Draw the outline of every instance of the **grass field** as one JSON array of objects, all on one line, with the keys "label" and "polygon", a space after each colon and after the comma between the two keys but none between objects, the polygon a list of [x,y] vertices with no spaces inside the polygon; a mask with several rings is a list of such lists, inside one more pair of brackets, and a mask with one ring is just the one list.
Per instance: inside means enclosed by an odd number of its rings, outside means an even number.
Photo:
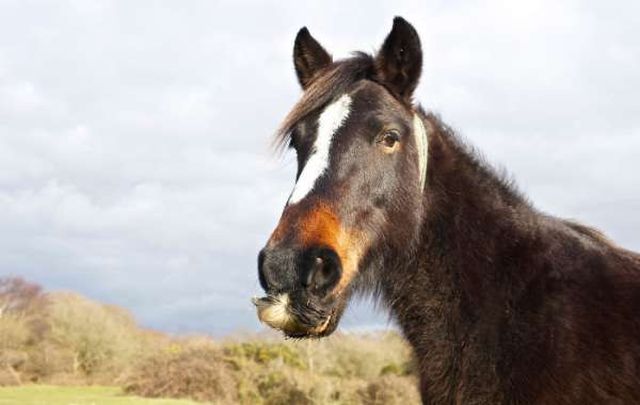
[{"label": "grass field", "polygon": [[84,387],[74,387],[39,385],[28,385],[16,387],[0,387],[0,405],[112,405],[193,405],[197,402],[186,400],[160,399],[151,399],[132,396],[127,396],[117,387],[92,386]]}]

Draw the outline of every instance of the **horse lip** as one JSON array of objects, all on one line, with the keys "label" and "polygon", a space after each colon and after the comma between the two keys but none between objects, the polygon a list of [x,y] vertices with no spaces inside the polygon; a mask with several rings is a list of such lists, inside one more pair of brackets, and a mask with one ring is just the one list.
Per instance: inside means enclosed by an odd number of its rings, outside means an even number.
[{"label": "horse lip", "polygon": [[325,332],[329,325],[332,319],[332,314],[331,314],[327,316],[327,317],[323,322],[323,323],[318,326],[314,328],[312,328],[311,332],[316,335],[323,334],[321,333]]},{"label": "horse lip", "polygon": [[322,336],[329,326],[334,315],[333,310],[319,325],[309,328],[300,328],[301,326],[295,316],[286,310],[287,314],[288,320],[280,325],[276,322],[264,317],[264,311],[275,304],[282,303],[283,297],[285,301],[285,306],[288,306],[288,298],[269,294],[264,297],[252,297],[251,301],[256,307],[258,311],[258,317],[262,322],[275,329],[279,329],[286,334],[292,337],[307,337]]},{"label": "horse lip", "polygon": [[255,296],[251,298],[251,302],[257,307],[263,305],[270,304],[268,303],[273,303],[274,299],[274,297],[273,296],[269,296],[261,297]]},{"label": "horse lip", "polygon": [[298,338],[302,339],[303,338],[320,338],[325,336],[325,332],[329,326],[332,319],[332,315],[329,315],[321,324],[315,327],[306,330],[300,331],[294,331],[286,332],[288,331],[283,331],[288,337],[296,339]]}]

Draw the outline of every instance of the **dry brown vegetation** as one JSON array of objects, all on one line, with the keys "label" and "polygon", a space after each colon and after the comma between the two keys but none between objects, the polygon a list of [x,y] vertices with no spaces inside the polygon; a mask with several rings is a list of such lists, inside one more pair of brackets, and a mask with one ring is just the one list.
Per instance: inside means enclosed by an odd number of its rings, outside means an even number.
[{"label": "dry brown vegetation", "polygon": [[419,403],[409,348],[397,334],[389,332],[363,335],[341,334],[317,341],[287,341],[273,337],[257,337],[216,341],[206,337],[173,338],[138,327],[130,314],[121,308],[102,304],[72,293],[45,293],[37,286],[19,279],[0,279],[0,385],[14,385],[30,382],[56,384],[118,384],[130,393],[143,396],[185,398],[222,404],[404,404]]}]

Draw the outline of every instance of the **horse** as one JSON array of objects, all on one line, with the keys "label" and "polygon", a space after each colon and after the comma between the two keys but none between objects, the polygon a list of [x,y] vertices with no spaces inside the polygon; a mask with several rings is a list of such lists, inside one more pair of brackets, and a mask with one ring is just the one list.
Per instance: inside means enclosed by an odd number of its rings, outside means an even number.
[{"label": "horse", "polygon": [[319,338],[333,333],[351,296],[372,293],[388,310],[414,351],[422,401],[427,404],[640,404],[640,254],[619,247],[594,228],[539,212],[504,176],[490,166],[437,115],[412,102],[421,73],[423,56],[416,28],[399,16],[379,50],[373,55],[359,52],[337,62],[304,27],[296,34],[293,52],[294,68],[304,93],[277,130],[276,145],[295,150],[297,161],[296,181],[277,225],[258,257],[258,279],[267,296],[254,299],[260,321],[294,338]]}]

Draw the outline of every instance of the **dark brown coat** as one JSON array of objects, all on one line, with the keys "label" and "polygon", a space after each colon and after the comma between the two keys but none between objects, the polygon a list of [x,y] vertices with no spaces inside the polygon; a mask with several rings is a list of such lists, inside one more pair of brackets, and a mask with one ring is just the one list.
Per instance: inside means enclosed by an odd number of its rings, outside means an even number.
[{"label": "dark brown coat", "polygon": [[[396,18],[391,32],[375,57],[360,53],[337,63],[304,28],[299,32],[294,51],[295,68],[305,93],[285,120],[277,140],[294,148],[298,158],[298,178],[317,149],[318,115],[338,98],[348,97],[349,109],[332,136],[327,165],[305,198],[286,205],[279,224],[259,257],[259,279],[268,296],[255,301],[261,320],[293,337],[320,337],[333,333],[352,294],[359,291],[372,292],[387,306],[415,351],[424,404],[640,404],[640,255],[615,245],[594,229],[539,212],[506,181],[485,163],[433,114],[426,114],[411,101],[423,63],[418,33],[404,19]],[[422,122],[428,133],[428,157],[426,185],[422,188],[418,157],[415,122]]]}]

